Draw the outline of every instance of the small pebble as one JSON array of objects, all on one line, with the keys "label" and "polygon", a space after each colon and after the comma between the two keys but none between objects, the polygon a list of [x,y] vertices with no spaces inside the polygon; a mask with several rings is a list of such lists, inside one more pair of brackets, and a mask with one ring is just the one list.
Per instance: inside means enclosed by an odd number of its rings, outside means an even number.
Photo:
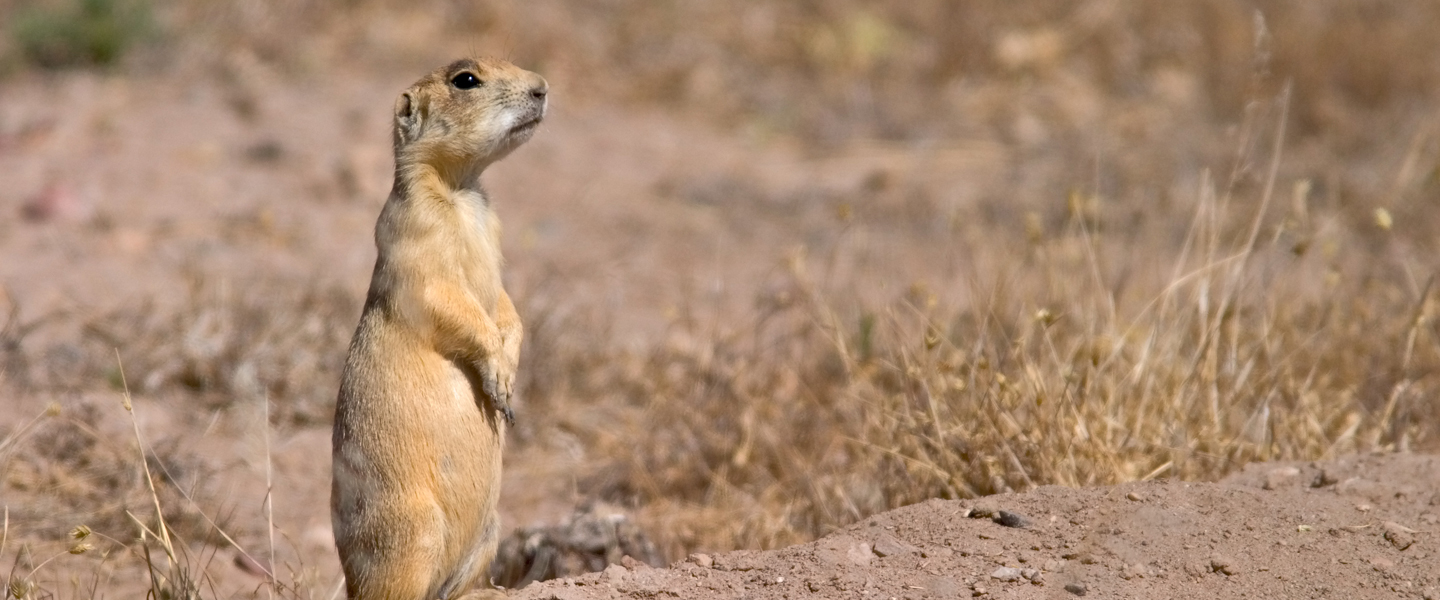
[{"label": "small pebble", "polygon": [[1000,581],[1009,582],[1019,581],[1022,577],[1022,573],[1020,569],[1009,567],[1000,567],[990,574],[991,577]]},{"label": "small pebble", "polygon": [[1022,528],[1028,526],[1028,520],[1019,514],[1002,510],[992,519],[996,523],[1006,527],[1017,528]]},{"label": "small pebble", "polygon": [[1227,556],[1217,553],[1210,556],[1210,569],[1212,572],[1219,573],[1229,576],[1235,575],[1238,571],[1233,560]]},{"label": "small pebble", "polygon": [[1136,492],[1130,492],[1126,494],[1126,498],[1131,501],[1140,501],[1144,500],[1144,496]]},{"label": "small pebble", "polygon": [[1387,521],[1382,524],[1382,528],[1384,531],[1384,538],[1392,544],[1397,549],[1403,551],[1409,548],[1416,541],[1413,534],[1417,532],[1394,522]]},{"label": "small pebble", "polygon": [[1126,564],[1122,566],[1120,575],[1122,579],[1129,580],[1136,578],[1143,578],[1149,576],[1149,569],[1144,564],[1136,563],[1134,564]]},{"label": "small pebble", "polygon": [[895,537],[887,534],[882,536],[875,541],[871,549],[877,556],[883,557],[910,554],[919,552],[919,548],[901,541]]},{"label": "small pebble", "polygon": [[1270,470],[1265,477],[1265,481],[1262,487],[1266,490],[1275,490],[1290,486],[1298,480],[1300,475],[1300,470],[1295,467],[1283,467]]},{"label": "small pebble", "polygon": [[1064,585],[1064,589],[1068,592],[1076,596],[1085,596],[1088,590],[1086,586],[1082,583],[1075,582]]},{"label": "small pebble", "polygon": [[689,556],[689,560],[702,567],[709,568],[713,566],[713,559],[709,555],[701,553],[694,553]]}]

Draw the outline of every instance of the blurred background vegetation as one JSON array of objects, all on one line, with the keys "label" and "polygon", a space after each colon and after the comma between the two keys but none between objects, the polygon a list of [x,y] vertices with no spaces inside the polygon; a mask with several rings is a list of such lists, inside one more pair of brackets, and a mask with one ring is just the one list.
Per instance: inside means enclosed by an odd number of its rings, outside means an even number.
[{"label": "blurred background vegetation", "polygon": [[1346,127],[1357,114],[1394,114],[1434,98],[1440,61],[1427,33],[1440,17],[1440,7],[1402,0],[1289,2],[1261,0],[1205,0],[1187,3],[1035,0],[912,1],[804,0],[790,3],[614,0],[499,2],[369,0],[230,3],[142,0],[4,0],[0,5],[8,30],[6,61],[45,68],[116,67],[172,69],[193,61],[219,63],[243,53],[296,74],[340,64],[414,72],[444,53],[468,49],[492,51],[551,74],[579,99],[645,101],[700,111],[716,119],[831,142],[858,135],[912,140],[965,134],[964,90],[1003,83],[1032,87],[1064,80],[1120,100],[1193,93],[1193,119],[1236,119],[1249,101],[1293,81],[1298,133],[1312,135]]}]

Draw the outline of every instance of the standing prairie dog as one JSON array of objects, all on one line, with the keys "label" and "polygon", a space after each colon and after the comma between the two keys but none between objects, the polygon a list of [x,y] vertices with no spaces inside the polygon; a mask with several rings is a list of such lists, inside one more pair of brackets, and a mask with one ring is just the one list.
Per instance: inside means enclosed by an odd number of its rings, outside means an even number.
[{"label": "standing prairie dog", "polygon": [[332,521],[349,599],[424,600],[459,598],[479,581],[475,595],[499,595],[489,588],[487,576],[500,535],[497,510],[504,434],[514,417],[509,404],[523,331],[516,310],[502,287],[498,220],[478,179],[483,170],[529,139],[545,115],[547,86],[543,78],[499,59],[462,59],[425,76],[399,96],[394,109],[395,180],[374,231],[378,255],[360,322],[350,345],[338,396],[333,433]]}]

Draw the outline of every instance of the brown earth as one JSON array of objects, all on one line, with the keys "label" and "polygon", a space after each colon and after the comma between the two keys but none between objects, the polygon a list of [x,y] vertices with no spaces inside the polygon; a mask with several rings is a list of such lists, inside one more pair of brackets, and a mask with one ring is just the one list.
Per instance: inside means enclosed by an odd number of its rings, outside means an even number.
[{"label": "brown earth", "polygon": [[1256,463],[1218,483],[1146,482],[1082,489],[1046,486],[1024,493],[994,495],[971,501],[932,500],[873,516],[816,541],[779,550],[697,554],[662,569],[636,562],[608,567],[604,572],[531,585],[516,594],[515,598],[577,600],[610,598],[767,599],[802,598],[1078,598],[1440,598],[1440,559],[1436,533],[1440,518],[1440,456],[1378,453],[1319,463]]},{"label": "brown earth", "polygon": [[[0,572],[59,597],[137,597],[155,589],[157,507],[203,597],[264,597],[269,569],[282,597],[330,598],[340,582],[328,517],[329,425],[338,370],[373,263],[372,225],[389,186],[389,110],[394,93],[471,42],[444,27],[492,23],[483,50],[508,55],[499,32],[520,37],[517,60],[551,78],[554,111],[532,142],[485,175],[505,227],[506,281],[527,325],[516,429],[507,449],[501,514],[508,528],[545,528],[596,498],[619,505],[669,560],[702,552],[667,569],[629,565],[523,588],[517,597],[975,597],[1072,597],[1075,583],[1090,597],[1433,597],[1440,592],[1435,536],[1440,500],[1440,418],[1440,303],[1428,281],[1439,269],[1440,133],[1432,41],[1440,10],[1396,1],[1372,12],[1340,2],[1293,10],[1270,1],[1275,62],[1260,61],[1248,3],[1214,0],[1177,13],[1169,2],[1087,3],[1071,19],[1045,17],[1060,2],[990,3],[969,13],[935,1],[874,14],[851,2],[733,5],[706,19],[709,3],[626,3],[638,20],[617,25],[603,3],[446,4],[455,14],[379,0],[332,15],[320,5],[174,2],[163,17],[210,33],[172,39],[174,59],[104,70],[0,72]],[[1016,529],[979,516],[1003,509],[1028,523]],[[80,556],[67,533],[82,524],[92,531]]]}]

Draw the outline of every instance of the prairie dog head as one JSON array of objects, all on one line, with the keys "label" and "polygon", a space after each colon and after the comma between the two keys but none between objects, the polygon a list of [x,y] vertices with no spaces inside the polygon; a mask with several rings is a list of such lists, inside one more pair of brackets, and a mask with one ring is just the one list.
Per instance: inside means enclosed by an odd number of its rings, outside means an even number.
[{"label": "prairie dog head", "polygon": [[477,176],[485,167],[503,158],[531,137],[546,113],[548,84],[540,75],[519,68],[503,60],[487,58],[467,58],[458,60],[423,77],[397,98],[394,110],[394,139],[397,167],[427,165],[454,180]]}]

